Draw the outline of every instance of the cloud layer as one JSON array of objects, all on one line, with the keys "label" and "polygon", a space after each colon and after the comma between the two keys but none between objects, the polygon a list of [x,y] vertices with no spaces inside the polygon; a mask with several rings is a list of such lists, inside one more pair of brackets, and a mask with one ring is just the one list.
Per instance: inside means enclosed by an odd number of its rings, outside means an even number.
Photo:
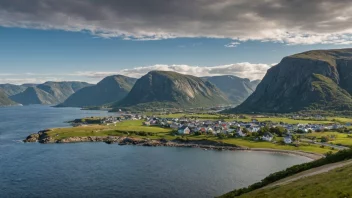
[{"label": "cloud layer", "polygon": [[131,69],[126,69],[115,72],[80,72],[75,73],[70,75],[82,76],[92,78],[102,79],[102,78],[110,75],[119,74],[128,76],[138,78],[153,70],[174,71],[179,73],[201,77],[204,76],[232,75],[253,80],[262,79],[266,73],[267,70],[273,65],[263,64],[253,64],[246,62],[238,63],[225,65],[206,67],[195,66],[183,65],[166,65],[160,64],[149,66],[142,67],[138,67]]},{"label": "cloud layer", "polygon": [[69,31],[87,31],[94,35],[101,37],[122,37],[126,39],[152,40],[185,37],[229,38],[240,41],[253,40],[281,42],[289,44],[314,44],[318,43],[341,44],[352,44],[352,2],[348,0],[254,0],[147,0],[101,0],[97,1],[85,0],[0,0],[0,26],[46,29],[57,29]]},{"label": "cloud layer", "polygon": [[266,72],[273,64],[270,65],[266,64],[254,64],[246,62],[242,62],[244,63],[239,63],[207,67],[184,65],[167,65],[159,64],[150,66],[138,67],[130,69],[125,69],[118,71],[93,71],[75,72],[68,74],[34,74],[30,73],[20,74],[0,74],[0,84],[9,83],[13,84],[34,83],[42,83],[48,81],[70,81],[75,80],[84,81],[92,83],[96,83],[102,79],[107,76],[119,74],[132,77],[138,78],[153,70],[174,71],[179,73],[201,77],[204,76],[232,75],[239,76],[237,77],[247,78],[251,80],[262,79],[266,73]]}]

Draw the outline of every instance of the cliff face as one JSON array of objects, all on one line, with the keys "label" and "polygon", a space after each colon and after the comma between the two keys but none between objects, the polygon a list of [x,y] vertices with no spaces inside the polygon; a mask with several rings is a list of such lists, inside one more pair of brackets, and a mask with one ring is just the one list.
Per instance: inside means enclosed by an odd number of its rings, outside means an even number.
[{"label": "cliff face", "polygon": [[277,65],[269,69],[267,73],[253,94],[244,102],[231,111],[246,112],[289,112],[307,109],[341,110],[352,109],[352,101],[351,97],[352,91],[352,49],[344,49],[340,50],[327,50],[311,51],[291,56],[285,58]]},{"label": "cliff face", "polygon": [[261,80],[250,81],[249,79],[243,78],[238,77],[230,75],[226,75],[222,76],[218,76],[206,77],[201,78],[207,80],[217,86],[229,99],[233,104],[239,104],[243,102],[246,98],[253,93],[260,81]]},{"label": "cliff face", "polygon": [[105,78],[96,85],[94,86],[84,88],[78,91],[61,104],[58,106],[65,107],[63,106],[70,107],[81,107],[98,106],[118,101],[125,97],[129,92],[132,88],[136,80],[136,79],[120,75],[110,76]]},{"label": "cliff face", "polygon": [[149,103],[157,103],[162,106],[192,107],[213,106],[224,104],[229,104],[229,101],[219,89],[209,82],[197,77],[187,75],[183,75],[175,72],[161,71],[151,71],[137,81],[129,94],[120,102],[114,104],[113,107],[123,107]]}]

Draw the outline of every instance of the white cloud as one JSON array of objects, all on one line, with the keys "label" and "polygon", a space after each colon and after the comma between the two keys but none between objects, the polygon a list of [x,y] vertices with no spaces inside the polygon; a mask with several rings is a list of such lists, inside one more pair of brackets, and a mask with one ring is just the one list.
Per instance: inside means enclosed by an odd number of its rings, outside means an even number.
[{"label": "white cloud", "polygon": [[177,72],[183,74],[191,75],[200,77],[207,76],[232,75],[253,80],[262,79],[266,73],[269,68],[276,64],[256,64],[245,62],[237,63],[224,65],[212,66],[207,66],[175,65],[158,64],[149,66],[137,67],[130,69],[125,69],[114,71],[80,71],[64,74],[66,73],[58,74],[49,74],[51,73],[43,74],[28,73],[18,74],[12,74],[4,78],[0,78],[0,84],[9,83],[13,84],[36,83],[43,83],[47,81],[83,81],[91,83],[96,83],[102,79],[107,76],[120,74],[121,75],[138,78],[144,75],[153,70],[172,71]]},{"label": "white cloud", "polygon": [[232,42],[230,43],[225,45],[225,47],[232,48],[236,47],[241,44],[238,42]]},{"label": "white cloud", "polygon": [[263,41],[280,42],[292,45],[301,44],[315,44],[319,43],[330,44],[352,44],[352,2],[348,0],[297,0],[293,1],[281,0],[255,0],[251,1],[245,0],[167,0],[103,0],[99,1],[81,0],[33,0],[29,1],[15,0],[0,0],[0,26],[45,29],[56,29],[70,31],[81,31],[88,32],[95,36],[104,38],[121,37],[127,40],[154,40],[187,37],[228,38],[239,41],[256,40]]},{"label": "white cloud", "polygon": [[112,75],[119,74],[128,76],[138,78],[144,75],[150,71],[157,70],[168,71],[172,71],[184,74],[198,76],[198,77],[205,76],[231,75],[233,75],[244,78],[248,78],[252,80],[258,79],[262,79],[266,73],[266,71],[273,65],[265,64],[254,64],[246,62],[242,62],[244,63],[239,63],[224,65],[205,67],[200,66],[180,65],[172,65],[158,64],[150,66],[138,67],[130,69],[124,69],[119,71],[113,72],[95,72],[93,71],[77,72],[71,75],[88,77],[93,78],[101,79],[107,76]]}]

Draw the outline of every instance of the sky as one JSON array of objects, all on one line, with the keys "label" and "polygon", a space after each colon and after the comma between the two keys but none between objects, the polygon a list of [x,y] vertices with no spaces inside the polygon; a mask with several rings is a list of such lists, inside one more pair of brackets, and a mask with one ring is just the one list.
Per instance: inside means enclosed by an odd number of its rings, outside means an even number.
[{"label": "sky", "polygon": [[86,0],[0,0],[0,83],[22,84],[27,83],[42,83],[46,81],[83,81],[94,83],[109,75],[120,74],[138,78],[152,70],[168,70],[198,76],[225,75],[234,75],[252,80],[261,79],[269,68],[280,62],[283,57],[300,52],[317,49],[352,48],[352,2],[348,0],[321,0],[317,1],[295,0],[216,0],[102,0],[98,1]]}]

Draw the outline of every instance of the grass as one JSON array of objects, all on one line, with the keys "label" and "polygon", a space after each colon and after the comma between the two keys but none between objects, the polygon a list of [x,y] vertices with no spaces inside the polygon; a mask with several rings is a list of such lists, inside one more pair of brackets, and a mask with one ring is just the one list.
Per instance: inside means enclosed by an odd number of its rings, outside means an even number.
[{"label": "grass", "polygon": [[143,121],[139,120],[129,120],[127,121],[120,122],[115,125],[91,125],[75,127],[67,128],[60,128],[52,129],[52,131],[48,132],[48,135],[53,137],[58,140],[70,137],[100,136],[123,136],[129,135],[124,132],[132,131],[137,132],[143,132],[152,133],[152,135],[144,136],[139,136],[134,134],[130,134],[129,136],[133,137],[155,139],[159,139],[163,138],[169,140],[173,140],[177,138],[181,138],[191,140],[205,140],[216,141],[243,147],[254,148],[265,148],[285,150],[299,150],[309,152],[318,153],[322,154],[331,150],[328,148],[321,148],[316,145],[305,143],[307,144],[302,144],[298,147],[290,145],[281,145],[268,142],[256,141],[252,141],[240,138],[233,138],[219,139],[218,137],[211,135],[197,135],[199,136],[191,135],[181,136],[172,134],[172,129],[168,128],[163,128],[155,126],[143,126]]},{"label": "grass", "polygon": [[344,133],[334,132],[314,132],[316,133],[312,133],[305,135],[308,137],[313,137],[317,138],[317,141],[320,141],[321,137],[326,136],[330,137],[332,136],[336,137],[327,143],[337,144],[340,144],[346,146],[352,146],[352,136],[349,137],[349,135]]},{"label": "grass", "polygon": [[112,125],[91,125],[75,127],[65,128],[56,128],[51,130],[53,131],[48,132],[48,135],[53,137],[56,139],[62,139],[70,137],[75,137],[96,136],[114,136],[127,135],[122,133],[124,131],[146,132],[155,133],[161,133],[160,136],[167,135],[173,130],[170,129],[151,126],[142,126],[143,121],[137,120],[130,120],[122,122],[116,124],[116,126]]},{"label": "grass", "polygon": [[345,198],[352,197],[352,188],[350,187],[352,184],[352,166],[348,166],[340,168],[325,173],[309,177],[295,181],[286,185],[274,187],[273,188],[261,189],[245,194],[238,197],[245,198],[258,198],[281,197],[328,197]]}]

